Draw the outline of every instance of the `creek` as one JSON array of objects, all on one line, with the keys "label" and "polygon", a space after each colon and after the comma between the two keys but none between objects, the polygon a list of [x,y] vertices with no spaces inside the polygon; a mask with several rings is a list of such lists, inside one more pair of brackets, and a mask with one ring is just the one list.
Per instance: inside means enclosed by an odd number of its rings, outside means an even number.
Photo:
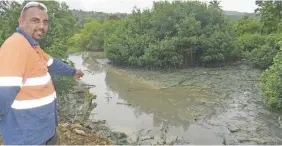
[{"label": "creek", "polygon": [[124,69],[112,66],[108,64],[108,60],[104,58],[103,53],[80,52],[69,55],[69,59],[74,63],[75,67],[83,70],[85,75],[80,81],[96,86],[90,88],[90,92],[98,96],[94,102],[98,105],[90,113],[89,120],[97,121],[98,120],[105,121],[113,131],[124,132],[133,144],[282,144],[282,137],[280,116],[279,112],[269,110],[264,104],[259,88],[259,78],[261,71],[252,68],[242,63],[233,66],[217,69],[199,68],[187,69],[174,72],[142,71],[143,70]]}]

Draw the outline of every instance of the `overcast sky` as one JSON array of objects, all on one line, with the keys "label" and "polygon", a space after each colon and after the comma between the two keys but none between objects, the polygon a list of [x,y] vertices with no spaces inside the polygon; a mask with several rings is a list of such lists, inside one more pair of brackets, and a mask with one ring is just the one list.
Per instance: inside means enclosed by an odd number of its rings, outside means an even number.
[{"label": "overcast sky", "polygon": [[[160,1],[158,0],[60,0],[62,1],[66,1],[70,8],[77,9],[81,9],[87,11],[94,11],[111,12],[115,12],[130,13],[132,10],[134,6],[135,6],[142,9],[145,8],[151,8],[153,3],[153,1]],[[256,7],[255,4],[255,0],[221,0],[221,3],[222,9],[227,10],[232,10],[242,12],[253,12]],[[199,0],[202,1],[209,2],[209,0]]]},{"label": "overcast sky", "polygon": [[[71,9],[80,9],[86,11],[96,11],[113,13],[115,12],[130,13],[134,7],[135,6],[138,8],[142,9],[147,8],[151,8],[153,4],[153,1],[162,1],[160,0],[58,0],[61,1],[65,1],[69,5]],[[220,5],[223,10],[227,10],[243,12],[254,12],[255,8],[256,8],[255,1],[256,0],[219,0],[221,1]],[[211,0],[200,0],[199,1],[208,2]],[[24,1],[22,0],[15,0],[18,1]],[[174,0],[170,0],[168,1],[172,1]]]}]

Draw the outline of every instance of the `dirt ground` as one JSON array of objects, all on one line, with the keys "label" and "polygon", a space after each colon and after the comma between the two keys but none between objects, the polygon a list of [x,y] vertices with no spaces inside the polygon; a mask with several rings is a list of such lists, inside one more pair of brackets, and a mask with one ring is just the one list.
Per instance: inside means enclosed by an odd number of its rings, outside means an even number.
[{"label": "dirt ground", "polygon": [[[108,140],[100,137],[93,133],[89,129],[85,128],[78,124],[72,124],[64,123],[60,123],[58,127],[59,131],[60,139],[60,145],[111,145],[112,143]],[[3,145],[1,137],[0,138],[0,144]]]}]

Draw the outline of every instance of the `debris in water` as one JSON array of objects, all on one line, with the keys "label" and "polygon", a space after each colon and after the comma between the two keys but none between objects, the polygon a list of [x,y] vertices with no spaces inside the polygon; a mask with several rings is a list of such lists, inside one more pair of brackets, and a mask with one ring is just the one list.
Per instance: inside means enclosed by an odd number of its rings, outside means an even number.
[{"label": "debris in water", "polygon": [[177,135],[176,139],[170,142],[169,145],[173,145],[178,141],[178,137]]},{"label": "debris in water", "polygon": [[151,140],[154,139],[154,136],[146,136],[148,137],[144,137],[141,141]]},{"label": "debris in water", "polygon": [[117,104],[127,105],[131,106],[131,104],[127,103],[125,103],[117,102]]},{"label": "debris in water", "polygon": [[280,116],[278,118],[278,123],[280,124],[280,128],[282,128],[282,122]]},{"label": "debris in water", "polygon": [[90,85],[86,84],[82,86],[87,87],[97,87],[94,85],[88,84]]},{"label": "debris in water", "polygon": [[91,74],[92,72],[89,70],[84,70],[84,72],[87,72]]},{"label": "debris in water", "polygon": [[223,137],[223,145],[227,145],[227,142],[225,137]]},{"label": "debris in water", "polygon": [[234,133],[240,131],[241,129],[233,125],[229,125],[228,128],[228,130],[232,133]]}]

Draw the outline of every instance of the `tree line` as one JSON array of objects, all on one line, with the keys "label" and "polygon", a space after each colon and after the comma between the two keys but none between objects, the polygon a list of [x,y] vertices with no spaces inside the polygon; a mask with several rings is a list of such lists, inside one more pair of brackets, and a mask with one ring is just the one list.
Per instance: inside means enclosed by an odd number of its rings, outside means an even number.
[{"label": "tree line", "polygon": [[[261,66],[256,58],[251,57],[256,53],[247,53],[244,49],[244,45],[248,46],[246,39],[253,39],[255,36],[247,36],[247,34],[252,35],[253,31],[260,31],[260,23],[256,17],[248,17],[249,14],[238,21],[231,20],[233,16],[228,16],[220,9],[218,1],[212,1],[208,4],[196,1],[189,1],[183,2],[179,1],[173,2],[161,1],[163,2],[154,2],[153,8],[149,10],[134,9],[131,14],[126,17],[120,17],[113,15],[102,21],[96,20],[85,23],[81,31],[73,36],[70,40],[74,48],[78,48],[89,51],[104,51],[108,58],[115,64],[133,67],[139,67],[153,69],[181,68],[193,65],[204,66],[220,66],[245,57],[251,58],[253,66]],[[250,27],[253,29],[249,31],[246,27]],[[243,27],[241,23],[245,24]]]},{"label": "tree line", "polygon": [[[115,64],[125,66],[152,69],[179,69],[191,66],[222,66],[245,58],[252,66],[261,69],[263,72],[261,76],[261,88],[268,105],[275,108],[281,108],[282,100],[282,92],[280,86],[282,87],[282,70],[281,37],[282,25],[281,20],[282,2],[278,1],[256,1],[257,8],[254,13],[256,17],[249,14],[237,20],[231,20],[219,6],[220,1],[212,1],[209,3],[205,3],[197,1],[180,1],[168,2],[166,1],[154,2],[152,9],[142,10],[136,8],[132,10],[132,14],[108,14],[100,12],[94,13],[86,13],[82,11],[70,10],[66,3],[59,3],[55,1],[43,1],[49,7],[50,25],[50,31],[46,37],[41,43],[43,49],[53,56],[66,59],[67,52],[78,51],[104,51],[106,56]],[[15,30],[22,5],[14,1],[0,1],[0,15],[1,19],[0,44]],[[70,80],[64,78],[60,78],[58,84],[62,83],[62,92],[74,83],[64,84]]]}]

